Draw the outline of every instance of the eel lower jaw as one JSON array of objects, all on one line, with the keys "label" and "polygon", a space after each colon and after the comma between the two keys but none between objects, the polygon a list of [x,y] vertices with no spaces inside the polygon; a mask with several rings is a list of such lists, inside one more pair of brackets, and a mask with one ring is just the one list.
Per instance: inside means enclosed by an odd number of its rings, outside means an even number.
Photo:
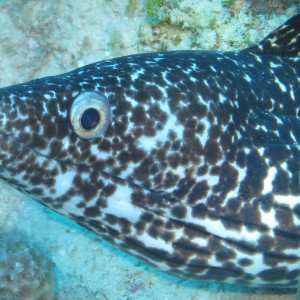
[{"label": "eel lower jaw", "polygon": [[[70,187],[74,186],[74,179],[77,178],[77,174],[83,174],[80,180],[83,182],[87,180],[92,185],[97,185],[104,180],[116,186],[120,186],[120,190],[124,189],[126,193],[119,193],[119,197],[122,201],[109,201],[112,215],[116,211],[120,210],[120,204],[124,212],[124,216],[128,216],[132,215],[131,208],[136,208],[146,212],[147,211],[164,217],[165,213],[159,203],[164,202],[167,207],[169,200],[163,195],[156,190],[152,190],[133,180],[127,177],[123,178],[105,170],[95,170],[92,165],[74,163],[68,160],[61,160],[45,155],[37,150],[32,148],[0,130],[0,177],[31,197],[43,202],[42,197],[54,198],[47,206],[54,210],[59,211],[67,202],[60,204],[59,202]],[[68,170],[62,172],[57,180],[56,178],[53,186],[48,187],[44,186],[44,182],[36,185],[31,179],[32,175],[40,177],[44,177],[44,173],[52,173],[53,164],[58,170]],[[157,205],[150,207],[146,207],[143,202],[139,203],[138,202],[132,203],[131,196],[135,191],[140,191],[144,194],[151,195],[152,198],[157,198]],[[35,188],[40,188],[44,190],[44,195],[39,195],[32,192]],[[55,194],[50,193],[53,188],[57,191]],[[68,180],[66,174],[72,174]],[[50,169],[46,170],[44,166],[48,166]],[[62,182],[66,180],[65,186]],[[73,208],[73,203],[69,213]],[[105,207],[105,198],[103,204]],[[26,167],[27,171],[23,172]]]}]

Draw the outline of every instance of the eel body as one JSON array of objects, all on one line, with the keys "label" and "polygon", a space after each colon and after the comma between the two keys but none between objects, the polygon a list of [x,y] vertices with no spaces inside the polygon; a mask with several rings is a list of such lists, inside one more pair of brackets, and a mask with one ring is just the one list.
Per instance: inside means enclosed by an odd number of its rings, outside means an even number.
[{"label": "eel body", "polygon": [[290,19],[258,44],[245,50],[229,52],[215,51],[181,51],[133,55],[94,63],[61,75],[34,80],[26,83],[0,89],[0,177],[49,208],[77,222],[106,240],[143,261],[171,274],[187,279],[213,281],[252,286],[292,287],[297,285],[300,260],[300,75],[300,14]]}]

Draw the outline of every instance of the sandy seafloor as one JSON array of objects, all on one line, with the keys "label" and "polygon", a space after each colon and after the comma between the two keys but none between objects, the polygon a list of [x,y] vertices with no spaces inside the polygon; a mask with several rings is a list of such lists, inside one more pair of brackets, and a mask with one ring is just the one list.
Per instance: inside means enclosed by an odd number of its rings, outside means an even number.
[{"label": "sandy seafloor", "polygon": [[[146,16],[145,1],[126,0],[122,1],[112,0],[85,1],[75,0],[58,1],[52,0],[42,1],[0,0],[0,85],[4,86],[27,81],[35,78],[62,73],[83,65],[107,58],[140,52],[176,49],[232,49],[243,48],[252,42],[256,42],[299,10],[299,1],[223,1],[219,0],[187,1],[162,1],[165,5],[158,11],[150,12],[151,18]],[[72,222],[45,208],[1,181],[0,186],[0,234],[10,231],[23,231],[34,241],[43,245],[47,250],[56,267],[57,285],[57,300],[102,299],[113,300],[160,299],[232,299],[295,299],[295,291],[248,289],[220,284],[196,283],[179,280],[148,267],[104,242]]]}]

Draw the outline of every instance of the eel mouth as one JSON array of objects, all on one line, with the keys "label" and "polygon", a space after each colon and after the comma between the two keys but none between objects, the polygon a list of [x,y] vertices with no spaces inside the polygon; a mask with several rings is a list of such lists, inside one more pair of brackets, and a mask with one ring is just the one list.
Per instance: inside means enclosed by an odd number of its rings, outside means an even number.
[{"label": "eel mouth", "polygon": [[[77,168],[81,170],[85,170],[89,172],[95,172],[94,166],[84,163],[75,163],[70,159],[65,160],[46,155],[43,153],[29,146],[25,143],[18,141],[18,139],[14,137],[0,129],[0,175],[2,171],[6,171],[11,170],[17,168],[21,161],[27,161],[29,156],[32,156],[37,159],[40,158],[50,161],[54,161],[61,165],[66,167]],[[132,187],[145,190],[150,193],[157,193],[154,191],[146,188],[141,185],[134,182],[134,181],[127,178],[123,178],[110,173],[104,170],[97,170],[97,173],[106,177],[107,178],[111,178],[115,181],[132,186]],[[29,160],[29,165],[33,160]]]}]

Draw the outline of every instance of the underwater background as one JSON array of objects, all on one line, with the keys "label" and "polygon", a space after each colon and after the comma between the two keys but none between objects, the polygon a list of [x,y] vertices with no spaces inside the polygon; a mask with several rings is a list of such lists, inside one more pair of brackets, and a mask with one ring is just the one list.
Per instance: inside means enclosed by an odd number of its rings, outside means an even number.
[{"label": "underwater background", "polygon": [[[28,81],[32,79],[66,72],[86,64],[113,57],[143,52],[189,49],[230,50],[241,49],[259,41],[290,17],[300,12],[300,1],[254,0],[150,0],[146,1],[132,0],[100,0],[30,1],[13,0],[7,1],[0,0],[0,87]],[[19,296],[8,298],[3,296],[0,283],[0,300],[47,299],[72,300],[89,299],[113,300],[160,299],[232,299],[283,299],[295,299],[295,290],[272,290],[252,289],[221,284],[190,282],[172,277],[151,268],[118,250],[67,219],[43,207],[0,181],[0,267],[5,259],[13,264],[15,259],[28,262],[27,278],[14,276],[19,287],[15,287]],[[11,257],[3,256],[4,245],[10,245]],[[27,279],[26,285],[26,293],[21,288]],[[6,274],[0,269],[0,278]],[[34,255],[31,250],[40,248]],[[39,266],[39,270],[34,268],[34,262]]]}]

